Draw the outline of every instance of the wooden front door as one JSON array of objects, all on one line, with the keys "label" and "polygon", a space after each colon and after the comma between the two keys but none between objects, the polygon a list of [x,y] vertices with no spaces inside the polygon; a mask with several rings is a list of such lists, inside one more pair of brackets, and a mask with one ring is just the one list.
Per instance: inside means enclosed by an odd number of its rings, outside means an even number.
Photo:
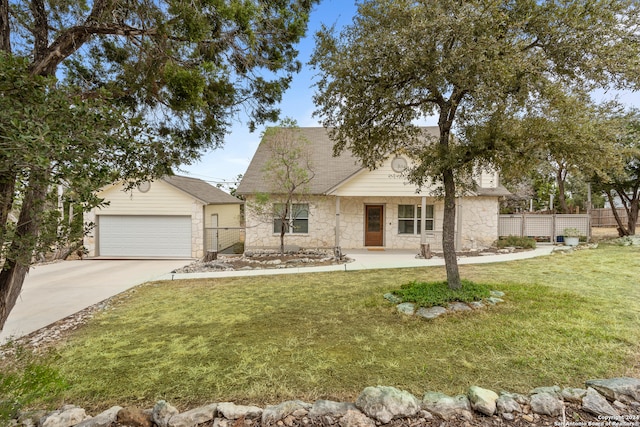
[{"label": "wooden front door", "polygon": [[365,246],[383,246],[384,222],[384,209],[383,205],[365,205]]}]

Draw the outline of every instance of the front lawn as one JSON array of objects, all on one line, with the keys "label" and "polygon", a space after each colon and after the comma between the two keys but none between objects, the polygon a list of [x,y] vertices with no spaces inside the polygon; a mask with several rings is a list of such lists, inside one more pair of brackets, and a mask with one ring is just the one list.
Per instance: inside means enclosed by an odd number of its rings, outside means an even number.
[{"label": "front lawn", "polygon": [[586,379],[640,374],[640,248],[605,246],[596,249],[517,262],[461,267],[462,277],[506,293],[505,303],[483,310],[443,316],[432,321],[400,315],[381,295],[413,280],[428,281],[444,280],[444,268],[407,269],[159,282],[144,285],[118,298],[116,302],[45,361],[58,370],[71,387],[58,400],[98,409],[115,404],[149,406],[159,398],[183,408],[206,402],[233,401],[237,403],[270,404],[294,398],[310,401],[320,398],[353,401],[366,385],[392,385],[421,396],[427,389],[452,394],[465,392],[470,385],[520,392],[547,385],[580,387]]}]

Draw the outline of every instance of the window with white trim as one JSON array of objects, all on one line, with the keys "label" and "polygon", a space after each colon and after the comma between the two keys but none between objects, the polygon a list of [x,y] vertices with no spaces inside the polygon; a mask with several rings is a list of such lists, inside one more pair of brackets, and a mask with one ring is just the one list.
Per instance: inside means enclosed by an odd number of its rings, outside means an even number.
[{"label": "window with white trim", "polygon": [[289,234],[295,234],[299,233],[303,234],[308,233],[309,225],[309,205],[305,203],[301,204],[297,203],[290,203],[285,213],[286,204],[278,203],[274,205],[274,211],[273,232],[279,234],[281,230],[283,219],[285,223],[285,232]]},{"label": "window with white trim", "polygon": [[[398,234],[411,234],[416,235],[421,233],[421,212],[422,208],[421,205],[398,205]],[[425,231],[434,231],[434,205],[426,205],[425,216]]]}]

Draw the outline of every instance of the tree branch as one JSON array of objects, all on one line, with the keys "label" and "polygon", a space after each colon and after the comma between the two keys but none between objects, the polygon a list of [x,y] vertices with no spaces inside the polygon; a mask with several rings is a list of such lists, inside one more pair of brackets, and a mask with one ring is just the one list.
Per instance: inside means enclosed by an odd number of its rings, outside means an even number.
[{"label": "tree branch", "polygon": [[0,51],[11,53],[10,29],[9,20],[9,0],[0,0]]}]

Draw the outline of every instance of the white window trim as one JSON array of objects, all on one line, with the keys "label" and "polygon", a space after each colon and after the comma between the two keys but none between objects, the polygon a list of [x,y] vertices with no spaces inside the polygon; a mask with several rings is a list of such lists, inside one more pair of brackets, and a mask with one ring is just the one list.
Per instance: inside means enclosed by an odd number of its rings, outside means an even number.
[{"label": "white window trim", "polygon": [[[418,223],[422,221],[421,215],[418,215],[418,210],[423,208],[421,204],[397,204],[397,216],[398,226],[396,230],[398,236],[420,236],[422,233],[422,231],[418,231]],[[400,221],[413,221],[413,233],[399,233],[399,227]],[[431,204],[427,204],[426,207],[431,206],[432,213],[432,217],[425,216],[425,225],[428,221],[432,224],[431,229],[423,231],[428,232],[433,232],[435,229],[435,206]],[[413,218],[400,218],[400,206],[413,206]],[[426,208],[425,210],[425,214],[426,216]]]},{"label": "white window trim", "polygon": [[[309,231],[310,203],[306,202],[289,202],[289,209],[288,228],[284,235],[292,235],[301,236],[308,235]],[[292,217],[291,213],[293,212],[293,205],[307,205],[307,218],[298,218]],[[295,232],[294,221],[297,220],[307,220],[307,232]],[[273,231],[273,235],[280,236],[280,231],[275,231],[275,221],[281,219],[274,216],[271,225]],[[276,205],[284,205],[284,203],[274,203],[274,212]]]}]

